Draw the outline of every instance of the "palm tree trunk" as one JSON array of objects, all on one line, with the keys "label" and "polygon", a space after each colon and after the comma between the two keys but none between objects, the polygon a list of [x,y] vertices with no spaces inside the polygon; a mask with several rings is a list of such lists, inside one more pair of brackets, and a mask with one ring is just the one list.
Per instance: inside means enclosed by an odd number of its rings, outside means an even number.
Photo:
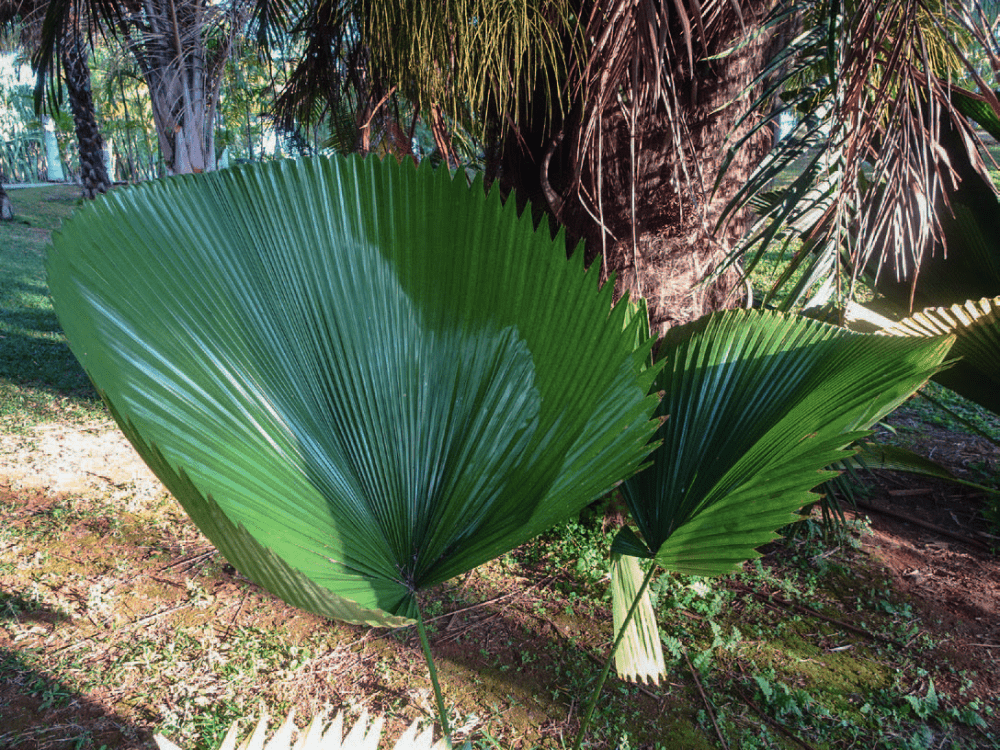
[{"label": "palm tree trunk", "polygon": [[[716,59],[705,59],[734,45],[745,32],[735,20],[729,33],[721,35],[716,48],[702,52],[703,60],[674,62],[673,114],[660,105],[655,117],[628,107],[621,97],[602,114],[601,170],[592,195],[600,195],[600,203],[590,208],[597,218],[584,223],[592,252],[604,251],[607,271],[616,273],[617,293],[647,298],[652,326],[660,332],[716,310],[741,305],[746,298],[736,269],[714,277],[716,269],[747,226],[747,216],[738,216],[721,230],[715,228],[724,208],[771,145],[770,132],[762,132],[756,148],[744,148],[729,167],[724,180],[716,186],[733,128],[752,100],[744,91],[770,58],[769,40],[762,36],[733,54]],[[752,3],[744,3],[744,19],[753,20]],[[756,123],[748,122],[740,127],[745,132]]]},{"label": "palm tree trunk", "polygon": [[[758,147],[743,150],[729,167],[726,179],[713,190],[725,158],[732,128],[753,100],[744,91],[771,58],[770,36],[761,35],[732,54],[712,59],[758,28],[767,8],[761,0],[740,3],[743,17],[732,14],[727,26],[719,23],[705,43],[695,38],[692,56],[660,49],[656,54],[666,73],[628,46],[636,35],[635,26],[619,20],[619,48],[610,50],[609,59],[592,58],[591,95],[563,121],[557,114],[550,123],[531,109],[546,88],[543,80],[524,104],[518,138],[503,138],[502,179],[506,188],[516,189],[518,196],[547,206],[568,231],[572,243],[584,239],[588,262],[601,262],[604,275],[615,274],[617,294],[646,297],[653,326],[659,332],[715,310],[740,305],[745,296],[736,271],[712,278],[726,252],[746,226],[746,217],[737,217],[718,233],[714,228],[725,206],[772,144],[770,132],[762,132]],[[634,4],[658,15],[656,21],[680,47],[685,33],[666,2]],[[591,32],[594,40],[603,37],[600,29]],[[647,94],[658,88],[662,93],[654,99]],[[740,127],[745,131],[756,123],[748,122]]]},{"label": "palm tree trunk", "polygon": [[132,17],[126,28],[130,46],[148,87],[160,147],[166,167],[173,174],[210,171],[215,170],[214,120],[222,79],[222,72],[231,50],[230,40],[226,35],[214,36],[211,47],[207,46],[207,9],[210,4],[204,0],[178,0],[178,2],[148,2],[141,14]]},{"label": "palm tree trunk", "polygon": [[84,198],[90,199],[107,192],[111,184],[105,165],[104,142],[96,119],[91,88],[91,77],[84,40],[76,34],[65,38],[62,50],[62,63],[65,75],[70,106],[73,115],[78,143],[82,189]]},{"label": "palm tree trunk", "polygon": [[[726,205],[773,144],[770,131],[762,131],[756,146],[742,149],[730,165],[722,182],[716,185],[731,140],[735,124],[745,113],[751,97],[741,95],[768,59],[766,39],[759,39],[734,55],[696,64],[694,76],[683,76],[684,85],[674,94],[686,128],[684,153],[671,146],[675,123],[665,112],[656,117],[635,117],[626,109],[613,110],[604,114],[603,177],[602,192],[604,221],[614,235],[603,239],[608,270],[617,273],[617,291],[647,298],[652,325],[661,331],[671,326],[686,323],[715,310],[740,306],[746,299],[737,268],[715,277],[715,271],[748,226],[748,215],[737,216],[722,229],[716,227]],[[600,227],[591,220],[591,234],[595,251],[601,246]],[[742,124],[743,133],[755,123]],[[735,34],[727,43],[736,43]]]}]

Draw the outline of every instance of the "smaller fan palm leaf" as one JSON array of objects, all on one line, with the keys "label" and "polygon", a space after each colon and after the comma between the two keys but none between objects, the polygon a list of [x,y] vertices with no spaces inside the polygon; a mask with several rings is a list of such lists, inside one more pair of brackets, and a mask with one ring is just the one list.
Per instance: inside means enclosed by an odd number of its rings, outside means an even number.
[{"label": "smaller fan palm leaf", "polygon": [[[901,402],[937,370],[954,339],[946,336],[916,342],[854,333],[799,316],[753,311],[715,313],[691,324],[668,331],[659,353],[666,363],[654,386],[665,393],[659,408],[661,445],[652,453],[653,464],[622,484],[622,491],[642,538],[625,526],[613,542],[612,589],[618,630],[637,593],[645,595],[638,566],[624,567],[616,555],[651,558],[666,570],[709,577],[731,571],[756,554],[756,548],[775,537],[776,530],[795,519],[794,511],[818,499],[810,491],[833,474],[825,468],[849,455],[844,449],[870,425]],[[618,674],[633,679],[658,680],[663,662],[655,621],[644,602],[626,630],[616,657]]]},{"label": "smaller fan palm leaf", "polygon": [[859,434],[909,395],[938,369],[953,340],[948,336],[909,342],[853,333],[799,316],[753,311],[717,313],[669,332],[660,351],[667,364],[655,383],[665,394],[660,406],[662,444],[653,454],[653,465],[623,484],[623,491],[646,548],[645,554],[667,569],[694,575],[714,575],[730,571],[755,554],[754,549],[774,537],[775,530],[793,519],[793,512],[816,498],[809,492],[831,474],[823,469],[846,455],[844,450]]}]

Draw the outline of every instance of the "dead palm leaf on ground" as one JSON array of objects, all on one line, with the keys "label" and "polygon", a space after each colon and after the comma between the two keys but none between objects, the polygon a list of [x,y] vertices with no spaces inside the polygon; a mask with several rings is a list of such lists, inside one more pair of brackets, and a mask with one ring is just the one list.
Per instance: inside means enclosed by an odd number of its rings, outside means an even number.
[{"label": "dead palm leaf on ground", "polygon": [[[268,740],[268,716],[263,712],[255,728],[243,741],[239,742],[239,722],[233,722],[222,743],[216,750],[377,750],[383,735],[383,719],[379,717],[370,723],[367,712],[362,713],[353,726],[346,724],[342,713],[338,713],[331,722],[321,713],[316,715],[305,728],[297,731],[294,721],[294,709]],[[392,746],[393,750],[444,750],[451,747],[443,738],[435,743],[431,728],[420,731],[418,722],[413,722]],[[154,737],[159,750],[183,750],[180,746],[159,734]]]}]

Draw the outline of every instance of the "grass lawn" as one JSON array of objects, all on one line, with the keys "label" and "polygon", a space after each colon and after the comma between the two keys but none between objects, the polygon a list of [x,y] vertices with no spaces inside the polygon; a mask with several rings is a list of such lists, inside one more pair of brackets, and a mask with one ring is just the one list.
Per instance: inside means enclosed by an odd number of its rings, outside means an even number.
[{"label": "grass lawn", "polygon": [[44,267],[45,248],[50,234],[78,206],[79,188],[72,186],[54,185],[10,191],[16,213],[14,222],[0,222],[0,388],[0,424],[5,429],[23,428],[48,419],[87,420],[105,414],[89,381],[65,343],[47,291]]},{"label": "grass lawn", "polygon": [[[433,719],[433,698],[414,629],[375,630],[332,622],[288,607],[250,582],[219,557],[138,459],[115,427],[62,339],[46,290],[43,252],[48,234],[76,206],[76,188],[51,187],[13,191],[17,221],[0,225],[0,748],[15,750],[152,750],[155,731],[189,748],[216,748],[230,722],[265,708],[275,716],[295,707],[301,717],[327,707],[355,719],[365,709],[385,716],[392,737],[414,719]],[[669,673],[659,685],[632,685],[609,679],[587,748],[701,749],[942,748],[968,750],[1000,747],[1000,631],[1000,564],[990,548],[997,531],[981,519],[982,495],[969,488],[893,475],[865,479],[855,487],[860,508],[847,527],[827,533],[814,516],[732,576],[709,580],[662,574],[653,586]],[[612,496],[572,521],[432,592],[425,604],[431,641],[458,736],[484,750],[571,747],[581,708],[611,642],[611,616],[606,579],[608,546],[622,518],[620,503]],[[971,478],[996,476],[998,450],[934,407],[913,401],[879,437],[931,451]],[[1000,431],[996,419],[973,410],[984,429]]]}]

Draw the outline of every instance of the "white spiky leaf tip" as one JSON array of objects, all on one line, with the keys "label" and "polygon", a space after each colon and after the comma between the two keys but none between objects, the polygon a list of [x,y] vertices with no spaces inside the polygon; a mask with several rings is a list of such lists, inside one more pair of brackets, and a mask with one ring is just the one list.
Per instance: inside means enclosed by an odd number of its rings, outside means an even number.
[{"label": "white spiky leaf tip", "polygon": [[[383,729],[383,718],[379,717],[369,723],[369,715],[365,710],[344,736],[344,716],[339,711],[332,721],[327,722],[324,713],[317,714],[304,730],[298,731],[298,737],[293,743],[292,738],[296,731],[293,708],[270,740],[266,740],[269,721],[268,715],[263,712],[252,733],[241,744],[237,745],[238,722],[233,723],[218,750],[377,750]],[[451,746],[444,737],[435,743],[433,737],[433,725],[421,730],[415,720],[406,730],[393,746],[394,750],[449,750]],[[159,750],[184,750],[168,739],[157,733],[154,738]]]}]

